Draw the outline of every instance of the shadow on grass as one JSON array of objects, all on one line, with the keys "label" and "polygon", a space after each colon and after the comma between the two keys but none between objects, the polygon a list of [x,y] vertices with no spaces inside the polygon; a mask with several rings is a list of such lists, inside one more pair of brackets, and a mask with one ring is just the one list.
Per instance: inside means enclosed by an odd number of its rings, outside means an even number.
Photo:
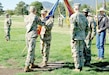
[{"label": "shadow on grass", "polygon": [[95,54],[91,54],[92,57],[97,57],[97,55]]},{"label": "shadow on grass", "polygon": [[74,64],[69,62],[57,62],[53,63],[49,63],[48,62],[47,67],[41,68],[36,68],[35,67],[34,72],[39,71],[53,71],[53,70],[65,68],[72,69],[74,68]]},{"label": "shadow on grass", "polygon": [[98,63],[93,63],[89,66],[91,69],[87,71],[93,71],[91,70],[98,72],[106,72],[104,71],[109,72],[109,62],[96,62]]},{"label": "shadow on grass", "polygon": [[[51,71],[64,68],[70,69],[74,69],[74,63],[66,62],[55,62],[53,63],[49,63],[48,62],[47,67],[41,68],[36,68],[35,67],[34,72],[41,71]],[[86,71],[90,71],[103,72],[109,72],[109,62],[98,62],[96,63],[92,63],[89,67],[88,65],[89,69],[89,70]]]}]

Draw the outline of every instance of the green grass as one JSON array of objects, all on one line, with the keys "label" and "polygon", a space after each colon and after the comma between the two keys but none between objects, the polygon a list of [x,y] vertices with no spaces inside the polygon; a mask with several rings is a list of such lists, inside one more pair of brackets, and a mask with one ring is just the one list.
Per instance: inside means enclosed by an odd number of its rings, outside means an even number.
[{"label": "green grass", "polygon": [[[68,28],[66,23],[64,23],[64,27],[62,28],[58,27],[56,18],[55,21],[55,23],[52,32],[52,39],[51,44],[50,55],[49,62],[56,62],[61,61],[67,63],[68,63],[66,67],[57,69],[50,71],[39,71],[28,73],[19,73],[15,75],[52,75],[50,74],[55,75],[109,75],[109,72],[107,71],[97,71],[95,67],[89,68],[91,67],[84,67],[82,72],[78,73],[72,71],[74,66],[75,65],[69,64],[74,62],[73,61],[73,60],[70,47],[70,29]],[[26,32],[25,26],[23,21],[23,17],[12,17],[13,22],[11,30],[11,41],[7,42],[4,37],[4,31],[3,27],[4,17],[0,17],[0,64],[9,68],[24,68],[25,61],[27,52],[26,50],[22,53],[23,48],[24,50],[25,44],[25,30]],[[37,64],[41,62],[42,60],[42,58],[40,48],[40,41],[39,43],[40,38],[38,37],[36,44],[36,59],[35,63]],[[96,42],[95,37],[92,43],[92,59],[91,63],[98,63],[100,62],[96,60],[97,56]],[[109,56],[108,58],[109,52],[108,53],[109,47],[109,41],[108,36],[106,40],[105,51],[105,59],[101,62],[109,62]]]}]

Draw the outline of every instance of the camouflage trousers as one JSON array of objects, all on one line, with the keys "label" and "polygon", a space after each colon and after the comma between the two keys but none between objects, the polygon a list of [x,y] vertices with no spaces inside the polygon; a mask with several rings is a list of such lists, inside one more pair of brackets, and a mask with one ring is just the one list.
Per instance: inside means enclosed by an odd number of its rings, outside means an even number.
[{"label": "camouflage trousers", "polygon": [[63,20],[61,21],[59,21],[58,25],[61,27],[63,27]]},{"label": "camouflage trousers", "polygon": [[73,39],[71,42],[72,54],[74,60],[74,64],[76,69],[81,69],[84,65],[84,58],[83,53],[84,45],[84,41],[82,40],[77,40],[73,41]]},{"label": "camouflage trousers", "polygon": [[4,29],[5,33],[5,38],[6,40],[10,40],[10,26],[8,26],[8,27]]},{"label": "camouflage trousers", "polygon": [[83,52],[84,54],[85,63],[90,63],[91,59],[91,40],[85,40],[85,47]]},{"label": "camouflage trousers", "polygon": [[45,41],[41,40],[40,43],[41,43],[40,47],[41,45],[41,49],[42,57],[44,62],[47,62],[49,58],[50,45],[51,40],[47,40]]},{"label": "camouflage trousers", "polygon": [[28,53],[27,52],[27,57],[25,62],[25,66],[30,66],[30,64],[34,63],[35,59],[35,50],[36,42],[36,38],[32,38],[32,37],[28,39],[28,37],[27,35],[26,41]]}]

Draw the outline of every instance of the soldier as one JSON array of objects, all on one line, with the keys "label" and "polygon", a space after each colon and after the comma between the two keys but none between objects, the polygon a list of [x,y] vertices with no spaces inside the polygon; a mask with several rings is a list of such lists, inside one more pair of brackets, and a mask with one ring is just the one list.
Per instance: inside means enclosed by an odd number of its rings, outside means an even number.
[{"label": "soldier", "polygon": [[64,18],[62,14],[59,14],[58,19],[58,25],[61,27],[63,27],[63,20]]},{"label": "soldier", "polygon": [[84,66],[84,58],[83,53],[84,45],[84,41],[86,37],[88,30],[88,22],[85,16],[81,13],[80,12],[80,5],[81,4],[78,3],[74,4],[74,9],[75,13],[71,15],[70,19],[71,27],[71,47],[74,60],[74,63],[75,67],[74,71],[80,72],[81,71],[83,66]]},{"label": "soldier", "polygon": [[6,41],[9,41],[10,39],[10,31],[12,23],[12,21],[9,15],[10,14],[6,14],[4,25],[5,37]]},{"label": "soldier", "polygon": [[96,59],[100,60],[104,59],[104,45],[106,33],[106,29],[108,25],[108,19],[105,14],[105,9],[104,8],[100,8],[99,10],[100,14],[98,16],[98,24],[96,38],[96,44],[98,51],[98,58]]},{"label": "soldier", "polygon": [[25,21],[26,23],[26,30],[27,28],[26,35],[26,43],[28,51],[27,58],[26,59],[24,71],[27,72],[28,72],[32,71],[31,67],[32,68],[38,67],[38,66],[34,64],[35,58],[35,53],[36,39],[38,35],[36,29],[37,29],[37,25],[44,25],[41,21],[35,14],[36,14],[36,10],[34,6],[30,6],[29,12],[31,13],[26,17]]},{"label": "soldier", "polygon": [[42,55],[43,60],[40,66],[41,67],[46,67],[47,65],[48,60],[49,56],[50,47],[51,39],[51,32],[53,25],[53,21],[54,23],[52,15],[48,20],[46,18],[47,14],[47,10],[42,10],[41,13],[41,22],[42,20],[45,24],[45,26],[42,26],[41,32],[40,35],[41,40],[40,41],[41,45],[41,49]]},{"label": "soldier", "polygon": [[90,65],[91,57],[91,42],[93,39],[96,33],[96,23],[92,17],[93,16],[89,13],[89,9],[85,8],[84,10],[83,8],[83,12],[86,17],[87,17],[89,30],[88,33],[88,34],[85,40],[85,47],[83,52],[84,52],[85,63],[83,64],[87,66]]}]

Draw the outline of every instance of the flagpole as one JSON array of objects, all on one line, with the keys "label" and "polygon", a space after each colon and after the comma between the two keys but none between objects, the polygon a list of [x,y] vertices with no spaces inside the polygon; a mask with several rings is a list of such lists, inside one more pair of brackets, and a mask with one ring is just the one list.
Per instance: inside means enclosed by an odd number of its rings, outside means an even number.
[{"label": "flagpole", "polygon": [[106,9],[106,0],[103,0],[103,8]]},{"label": "flagpole", "polygon": [[98,28],[98,0],[96,0],[96,18],[97,30]]},{"label": "flagpole", "polygon": [[61,14],[60,10],[60,6],[58,4],[58,10],[59,16]]},{"label": "flagpole", "polygon": [[65,4],[65,1],[64,3],[65,10],[66,16],[66,22],[68,26],[69,28],[70,26],[69,15],[68,9],[67,8]]},{"label": "flagpole", "polygon": [[53,16],[56,9],[59,3],[59,0],[57,0],[57,1],[52,7],[48,14],[48,16],[46,16],[46,19],[49,19],[50,16]]}]

